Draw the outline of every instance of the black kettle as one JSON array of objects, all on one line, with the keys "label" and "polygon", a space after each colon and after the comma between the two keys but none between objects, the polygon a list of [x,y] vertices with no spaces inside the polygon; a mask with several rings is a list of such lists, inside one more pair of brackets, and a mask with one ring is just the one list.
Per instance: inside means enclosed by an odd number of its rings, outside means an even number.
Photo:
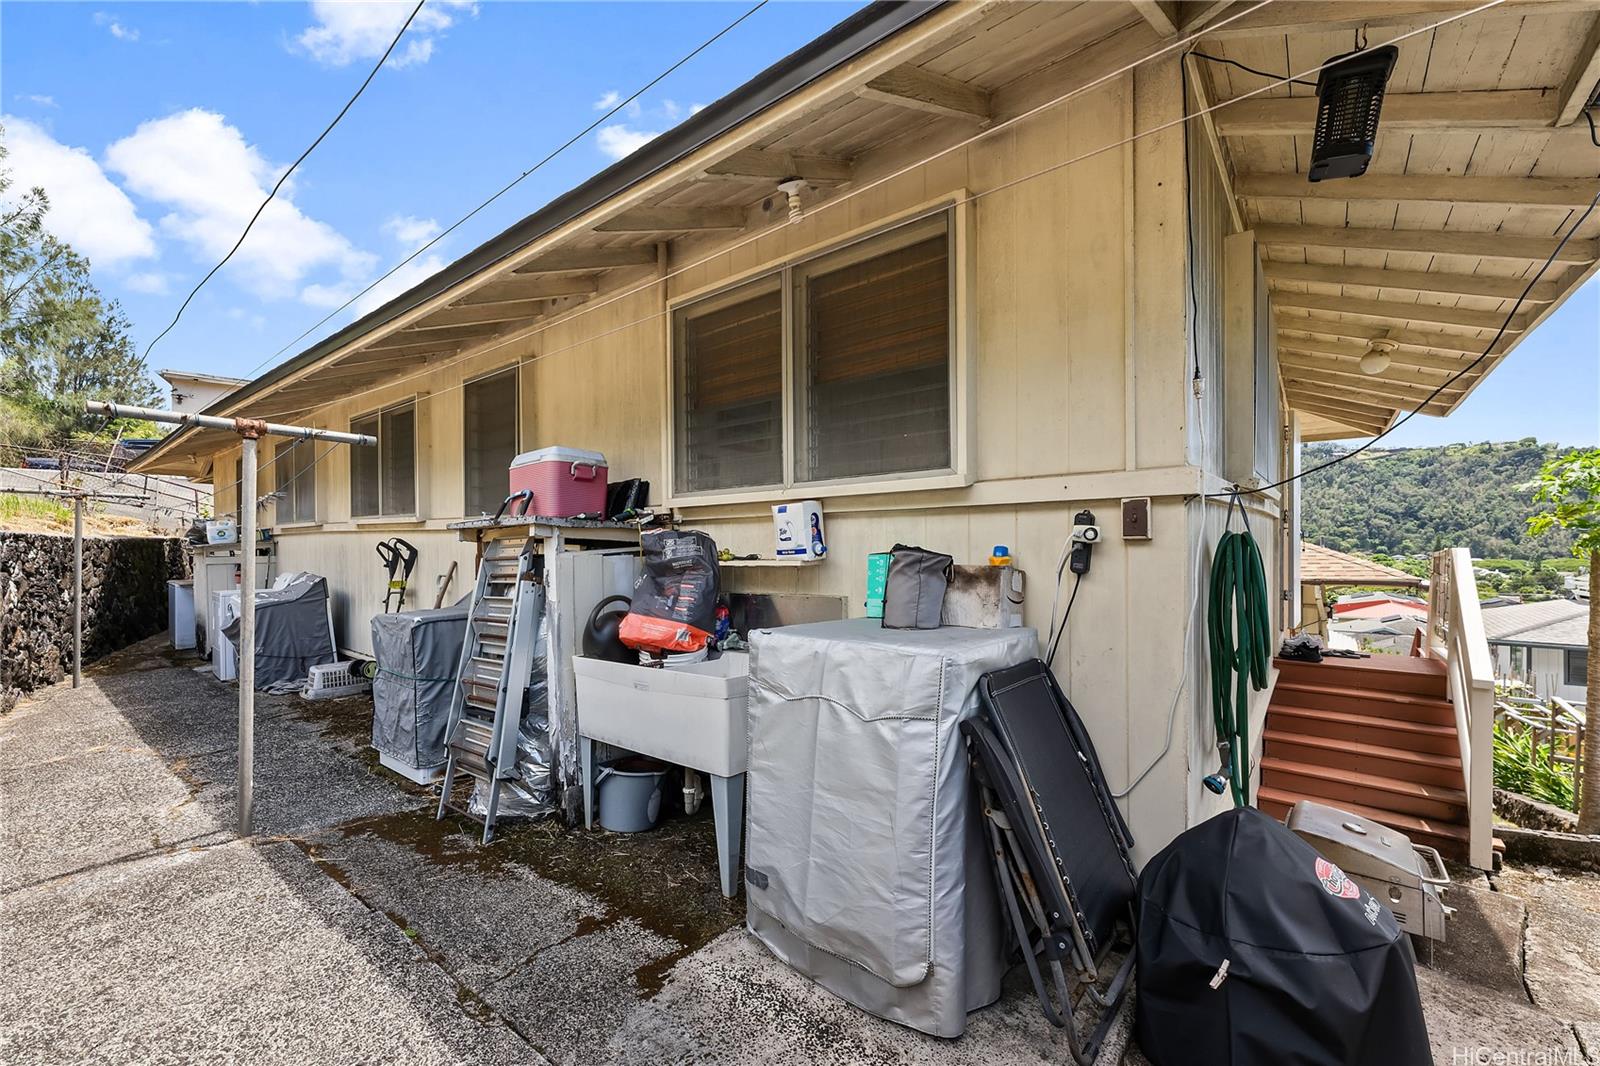
[{"label": "black kettle", "polygon": [[588,619],[581,640],[582,652],[585,657],[623,663],[638,664],[638,651],[629,648],[621,642],[618,632],[621,621],[628,614],[631,603],[630,597],[618,594],[606,598],[597,603]]}]

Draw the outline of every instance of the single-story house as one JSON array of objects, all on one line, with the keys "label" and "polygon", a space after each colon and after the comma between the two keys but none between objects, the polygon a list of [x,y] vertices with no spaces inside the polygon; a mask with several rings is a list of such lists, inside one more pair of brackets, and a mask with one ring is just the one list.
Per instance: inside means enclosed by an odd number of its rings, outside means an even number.
[{"label": "single-story house", "polygon": [[[1599,75],[1594,5],[1513,2],[1471,15],[1468,3],[875,3],[457,261],[215,403],[208,412],[376,434],[376,450],[278,442],[270,460],[282,493],[261,515],[275,534],[278,569],[311,569],[330,578],[341,644],[363,654],[386,586],[374,543],[401,534],[422,552],[412,587],[430,590],[453,562],[470,575],[474,550],[448,524],[499,506],[517,452],[557,444],[603,452],[613,478],[648,478],[652,504],[739,554],[771,555],[771,505],[806,498],[823,502],[830,552],[817,565],[728,567],[731,588],[835,594],[863,613],[867,554],[905,541],[974,563],[1006,544],[1029,577],[1026,622],[1046,631],[1058,559],[1077,512],[1089,508],[1107,531],[1072,611],[1055,670],[1092,730],[1113,789],[1152,769],[1126,801],[1141,858],[1227,802],[1201,787],[1217,763],[1204,670],[1204,588],[1212,546],[1230,521],[1225,492],[1237,484],[1264,555],[1278,632],[1300,619],[1295,485],[1299,443],[1377,433],[1414,406],[1445,416],[1595,269],[1600,217],[1557,246],[1596,191],[1596,154],[1578,120]],[[1357,37],[1399,48],[1371,170],[1359,178],[1310,183],[1317,65],[1352,48]],[[136,469],[213,478],[222,512],[233,509],[239,441],[233,433],[185,427],[141,460]],[[1555,258],[1496,339],[1519,294],[1550,255]]]},{"label": "single-story house", "polygon": [[1584,701],[1587,697],[1587,604],[1564,599],[1492,607],[1483,611],[1484,628],[1493,656],[1497,676],[1528,683],[1540,697],[1556,696],[1569,701]]}]

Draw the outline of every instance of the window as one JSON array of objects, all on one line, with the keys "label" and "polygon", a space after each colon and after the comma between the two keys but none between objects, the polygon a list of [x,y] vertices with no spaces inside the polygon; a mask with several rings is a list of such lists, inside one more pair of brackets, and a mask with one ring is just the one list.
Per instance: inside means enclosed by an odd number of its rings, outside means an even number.
[{"label": "window", "polygon": [[1587,650],[1580,648],[1570,648],[1565,650],[1564,662],[1565,684],[1569,686],[1584,687],[1587,683]]},{"label": "window", "polygon": [[948,472],[952,467],[953,298],[950,212],[946,211],[783,269],[766,277],[678,308],[674,314],[676,490],[683,492],[763,488],[899,474]]},{"label": "window", "polygon": [[276,505],[276,521],[280,524],[314,522],[316,485],[315,472],[317,458],[315,441],[307,440],[281,442],[277,447],[273,468],[276,473],[275,488],[279,494]]},{"label": "window", "polygon": [[497,512],[509,490],[509,468],[518,450],[518,370],[514,367],[467,383],[463,391],[463,431],[465,514],[472,515]]},{"label": "window", "polygon": [[351,433],[377,436],[378,447],[355,446],[351,448],[351,513],[356,517],[415,514],[415,494],[415,403],[408,403],[351,421]]}]

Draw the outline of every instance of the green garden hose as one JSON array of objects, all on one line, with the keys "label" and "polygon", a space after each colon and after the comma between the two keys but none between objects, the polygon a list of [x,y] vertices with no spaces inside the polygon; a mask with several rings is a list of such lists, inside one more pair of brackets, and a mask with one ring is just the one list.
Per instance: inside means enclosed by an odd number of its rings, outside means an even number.
[{"label": "green garden hose", "polygon": [[[1266,687],[1271,645],[1270,609],[1261,552],[1247,525],[1243,532],[1225,531],[1216,549],[1212,566],[1208,612],[1208,638],[1213,720],[1225,775],[1236,807],[1249,806],[1249,686],[1259,691]],[[1208,786],[1221,793],[1221,781],[1215,777],[1208,779]]]}]

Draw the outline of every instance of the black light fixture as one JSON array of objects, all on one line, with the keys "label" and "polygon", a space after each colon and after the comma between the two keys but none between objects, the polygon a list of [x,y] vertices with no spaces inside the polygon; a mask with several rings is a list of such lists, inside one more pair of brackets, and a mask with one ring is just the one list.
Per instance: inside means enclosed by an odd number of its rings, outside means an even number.
[{"label": "black light fixture", "polygon": [[1392,44],[1368,50],[1358,50],[1332,59],[1322,68],[1317,83],[1318,109],[1308,181],[1315,182],[1330,179],[1356,177],[1365,172],[1372,158],[1386,84],[1398,58],[1398,48]]}]

